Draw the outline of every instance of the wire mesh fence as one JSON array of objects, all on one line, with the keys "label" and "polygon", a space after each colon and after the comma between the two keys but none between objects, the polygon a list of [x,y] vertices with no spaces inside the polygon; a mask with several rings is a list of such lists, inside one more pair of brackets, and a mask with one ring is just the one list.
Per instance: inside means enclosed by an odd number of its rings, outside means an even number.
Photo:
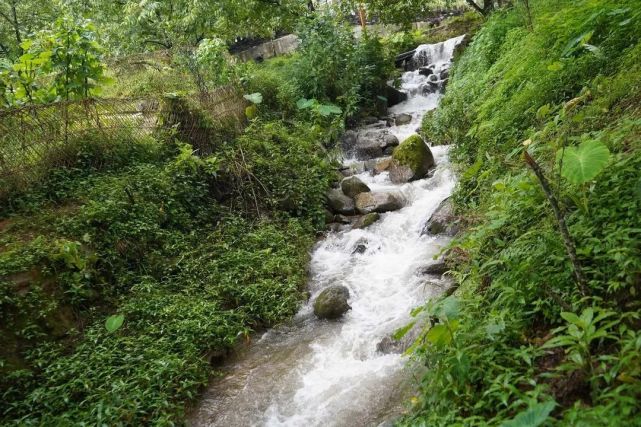
[{"label": "wire mesh fence", "polygon": [[[204,155],[210,151],[203,140],[204,136],[213,123],[221,121],[241,126],[244,120],[247,103],[237,89],[232,87],[221,87],[211,92],[196,94],[186,97],[167,97],[124,99],[92,99],[35,106],[0,111],[0,186],[9,182],[14,186],[25,187],[42,176],[43,168],[64,166],[64,162],[50,161],[73,142],[81,140],[89,135],[98,134],[106,140],[117,137],[126,131],[133,143],[139,138],[148,138],[160,130],[178,129],[180,138],[195,145]],[[195,106],[197,111],[209,119],[209,125],[193,118],[193,110],[185,111],[184,105]]]}]

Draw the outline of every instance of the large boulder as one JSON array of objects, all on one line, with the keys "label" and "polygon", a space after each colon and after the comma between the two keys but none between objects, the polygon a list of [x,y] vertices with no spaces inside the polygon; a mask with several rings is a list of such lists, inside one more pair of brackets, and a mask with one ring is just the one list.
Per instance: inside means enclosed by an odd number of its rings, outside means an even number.
[{"label": "large boulder", "polygon": [[351,308],[348,303],[349,296],[349,290],[344,286],[330,286],[321,292],[317,297],[313,305],[314,313],[318,318],[325,319],[338,319]]},{"label": "large boulder", "polygon": [[361,193],[367,192],[371,191],[369,187],[361,180],[355,176],[345,177],[341,182],[341,189],[345,195],[352,198]]},{"label": "large boulder", "polygon": [[326,196],[328,206],[332,212],[345,215],[353,215],[355,212],[355,204],[353,199],[347,196],[339,189],[330,189]]},{"label": "large boulder", "polygon": [[453,236],[458,233],[458,228],[457,219],[454,213],[454,207],[452,202],[449,198],[442,202],[423,227],[421,235],[444,235]]},{"label": "large boulder", "polygon": [[420,136],[415,134],[411,136],[402,143],[394,150],[392,163],[389,168],[390,178],[393,183],[400,184],[410,181],[424,178],[435,165],[434,157],[431,151]]},{"label": "large boulder", "polygon": [[371,129],[360,132],[355,145],[352,151],[359,160],[366,160],[381,157],[386,149],[391,147],[395,147],[399,145],[399,141],[397,137],[389,133],[388,129]]},{"label": "large boulder", "polygon": [[390,192],[369,192],[365,193],[362,193],[356,196],[355,200],[356,208],[361,214],[365,215],[373,212],[382,213],[401,209],[403,206],[402,198],[397,194]]},{"label": "large boulder", "polygon": [[409,95],[396,89],[386,84],[385,93],[385,98],[387,98],[387,104],[388,108],[398,104],[407,100]]}]

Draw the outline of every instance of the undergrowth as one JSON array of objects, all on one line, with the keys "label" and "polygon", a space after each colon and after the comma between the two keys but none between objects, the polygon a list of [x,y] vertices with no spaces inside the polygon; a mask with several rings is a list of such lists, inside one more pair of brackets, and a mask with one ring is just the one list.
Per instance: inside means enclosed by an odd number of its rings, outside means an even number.
[{"label": "undergrowth", "polygon": [[[451,255],[457,265],[453,274],[460,286],[455,295],[424,307],[434,323],[415,344],[414,355],[428,367],[410,415],[400,422],[404,425],[454,426],[497,425],[569,425],[576,426],[639,425],[639,400],[641,396],[641,354],[640,307],[641,247],[637,215],[641,202],[641,153],[639,145],[641,134],[641,4],[637,1],[561,1],[531,0],[532,23],[521,8],[498,11],[485,23],[453,69],[451,82],[440,107],[424,119],[423,134],[435,144],[452,144],[451,156],[460,169],[460,181],[454,197],[460,215],[467,222],[467,231],[452,244]],[[580,184],[566,180],[556,156],[588,141],[598,141],[611,152],[607,165],[596,177]],[[523,159],[524,149],[539,163],[559,201],[588,286],[588,295],[582,295],[556,221],[542,187]]]}]

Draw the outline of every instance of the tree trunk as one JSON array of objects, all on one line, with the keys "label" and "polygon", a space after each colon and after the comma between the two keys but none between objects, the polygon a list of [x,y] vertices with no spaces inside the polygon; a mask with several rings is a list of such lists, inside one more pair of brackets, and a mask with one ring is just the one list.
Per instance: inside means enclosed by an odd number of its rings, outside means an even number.
[{"label": "tree trunk", "polygon": [[555,216],[559,230],[562,236],[566,251],[573,267],[574,274],[580,293],[584,296],[589,295],[586,279],[583,274],[581,266],[577,256],[576,249],[566,224],[565,219],[557,200],[551,189],[548,181],[545,177],[539,165],[525,149],[524,153],[524,157],[527,164],[535,174],[538,179],[545,194],[551,206]]}]

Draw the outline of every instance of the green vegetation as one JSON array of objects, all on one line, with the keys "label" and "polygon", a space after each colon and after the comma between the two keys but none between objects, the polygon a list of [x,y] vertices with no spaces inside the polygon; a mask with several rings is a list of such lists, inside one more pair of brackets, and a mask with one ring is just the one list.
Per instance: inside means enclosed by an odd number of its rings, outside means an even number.
[{"label": "green vegetation", "polygon": [[[333,150],[346,118],[376,106],[374,101],[390,69],[379,40],[371,37],[357,43],[348,28],[334,18],[320,17],[300,23],[302,46],[298,53],[261,64],[235,64],[226,53],[226,45],[215,38],[204,40],[193,50],[140,57],[141,65],[129,60],[102,65],[96,38],[104,29],[69,23],[71,43],[46,29],[21,45],[26,51],[16,59],[17,64],[43,57],[24,93],[44,93],[48,96],[12,98],[9,105],[91,97],[105,74],[116,82],[105,90],[110,96],[137,96],[162,100],[157,112],[160,125],[152,133],[119,124],[108,133],[70,115],[68,121],[78,135],[48,149],[32,172],[37,172],[37,185],[26,186],[7,178],[0,214],[0,304],[2,315],[0,361],[0,421],[24,425],[103,424],[107,425],[182,424],[186,403],[194,399],[229,351],[249,339],[251,332],[288,321],[304,299],[308,252],[325,223],[325,194],[334,175]],[[213,117],[189,97],[227,84],[246,96],[248,119],[241,131],[238,120]],[[53,57],[60,53],[85,66],[78,70],[91,73],[76,80],[76,68],[65,61],[59,74]],[[72,21],[60,20],[55,28]],[[7,94],[17,93],[6,85]]]},{"label": "green vegetation", "polygon": [[[400,424],[438,426],[515,425],[639,425],[641,334],[639,327],[639,278],[641,254],[638,224],[640,170],[641,103],[641,4],[637,1],[536,1],[529,1],[530,13],[521,3],[493,14],[458,61],[442,105],[425,119],[422,132],[435,144],[453,144],[451,155],[460,168],[460,181],[455,197],[460,215],[468,220],[468,231],[453,244],[449,256],[456,265],[454,277],[460,285],[456,295],[425,307],[421,315],[430,315],[434,324],[415,345],[415,355],[428,367],[412,414]],[[563,219],[576,252],[576,261],[571,259],[559,219]],[[560,210],[558,217],[550,204],[555,201]],[[538,166],[543,180],[531,172]]]},{"label": "green vegetation", "polygon": [[[641,200],[641,3],[637,0],[465,0],[474,10],[427,31],[403,31],[381,39],[368,33],[357,41],[341,13],[314,13],[314,2],[290,0],[140,2],[0,0],[0,96],[2,129],[28,129],[29,134],[0,135],[0,200],[0,425],[176,425],[184,422],[186,404],[196,398],[222,360],[256,331],[288,321],[304,299],[308,252],[326,224],[325,193],[336,177],[335,150],[344,125],[379,111],[385,100],[380,97],[396,53],[463,33],[476,34],[464,53],[458,57],[441,107],[426,116],[421,133],[434,144],[448,144],[461,176],[454,200],[466,231],[447,250],[458,291],[415,311],[430,324],[410,350],[427,368],[411,411],[399,424],[437,426],[639,425],[641,390],[641,245],[638,217]],[[240,64],[229,54],[228,45],[246,37],[268,37],[294,29],[302,39],[297,53],[259,63]],[[462,2],[373,0],[361,2],[383,21],[403,24],[433,8]],[[220,90],[236,98],[246,117],[206,111],[207,95]],[[415,135],[394,151],[394,159],[415,166],[411,148],[423,142]],[[94,107],[90,99],[101,93],[123,102],[123,110]],[[15,173],[17,163],[33,176],[32,182]],[[359,2],[343,2],[351,10]]]},{"label": "green vegetation", "polygon": [[[195,157],[189,144],[154,144],[124,167],[105,172],[79,175],[72,170],[61,170],[49,184],[13,203],[21,207],[3,220],[0,253],[3,323],[2,370],[3,418],[48,425],[83,420],[137,424],[152,420],[160,424],[179,420],[184,400],[192,399],[211,374],[206,355],[215,360],[253,330],[284,321],[296,311],[303,294],[308,250],[324,217],[323,196],[330,169],[317,142],[319,134],[311,134],[298,126],[256,122],[239,138],[207,158]],[[113,325],[113,315],[123,315],[124,323],[116,329]]]}]

